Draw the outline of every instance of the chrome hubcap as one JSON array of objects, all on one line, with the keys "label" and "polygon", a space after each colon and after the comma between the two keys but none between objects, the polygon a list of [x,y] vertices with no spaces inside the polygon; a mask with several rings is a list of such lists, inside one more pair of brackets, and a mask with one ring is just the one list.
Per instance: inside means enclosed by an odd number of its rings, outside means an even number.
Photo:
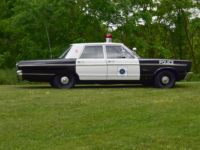
[{"label": "chrome hubcap", "polygon": [[69,78],[65,76],[63,76],[63,78],[62,76],[60,80],[62,84],[68,84],[69,82]]},{"label": "chrome hubcap", "polygon": [[161,80],[164,85],[165,83],[165,85],[169,83],[170,80],[168,76],[163,76]]}]

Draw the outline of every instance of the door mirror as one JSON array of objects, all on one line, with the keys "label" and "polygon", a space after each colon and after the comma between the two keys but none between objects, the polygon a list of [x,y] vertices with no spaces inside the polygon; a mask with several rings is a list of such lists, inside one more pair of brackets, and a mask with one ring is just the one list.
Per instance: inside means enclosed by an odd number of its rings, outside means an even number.
[{"label": "door mirror", "polygon": [[137,51],[137,48],[135,47],[131,49],[134,51]]}]

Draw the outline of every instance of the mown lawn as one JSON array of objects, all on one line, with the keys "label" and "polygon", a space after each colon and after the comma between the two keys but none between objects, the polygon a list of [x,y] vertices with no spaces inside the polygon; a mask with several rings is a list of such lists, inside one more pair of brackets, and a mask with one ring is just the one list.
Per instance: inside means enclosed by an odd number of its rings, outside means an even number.
[{"label": "mown lawn", "polygon": [[78,149],[82,150],[92,149],[99,150],[104,149],[108,150],[115,149],[150,149],[154,150],[158,149],[181,150],[200,149],[200,82],[195,82],[191,83],[181,83],[177,84],[176,88],[163,90],[152,88],[145,88],[141,86],[80,86],[70,90],[59,90],[50,88],[48,85],[26,85],[0,86],[0,149],[5,150],[16,150],[55,150],[59,149],[68,150]]}]

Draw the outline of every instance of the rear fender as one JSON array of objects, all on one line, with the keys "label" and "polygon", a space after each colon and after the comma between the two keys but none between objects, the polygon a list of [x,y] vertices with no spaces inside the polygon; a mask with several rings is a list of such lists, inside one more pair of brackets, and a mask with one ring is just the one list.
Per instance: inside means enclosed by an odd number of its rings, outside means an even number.
[{"label": "rear fender", "polygon": [[177,80],[178,76],[178,73],[176,69],[172,67],[162,67],[164,68],[160,68],[155,71],[153,75],[154,77],[159,73],[162,71],[167,70],[173,72]]}]

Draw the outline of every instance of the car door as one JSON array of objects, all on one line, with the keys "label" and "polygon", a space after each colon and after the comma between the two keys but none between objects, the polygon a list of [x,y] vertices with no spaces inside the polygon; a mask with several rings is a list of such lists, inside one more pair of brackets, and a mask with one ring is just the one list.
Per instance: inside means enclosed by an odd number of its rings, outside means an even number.
[{"label": "car door", "polygon": [[82,53],[79,59],[77,59],[76,64],[76,71],[79,76],[79,79],[82,80],[106,80],[107,74],[107,66],[105,56],[105,52],[102,45],[91,45],[93,46],[88,45],[87,47],[87,44],[84,48]]},{"label": "car door", "polygon": [[107,61],[108,71],[107,80],[140,80],[140,69],[139,62],[138,58],[129,52],[126,48],[121,45],[107,45],[106,48]]}]

